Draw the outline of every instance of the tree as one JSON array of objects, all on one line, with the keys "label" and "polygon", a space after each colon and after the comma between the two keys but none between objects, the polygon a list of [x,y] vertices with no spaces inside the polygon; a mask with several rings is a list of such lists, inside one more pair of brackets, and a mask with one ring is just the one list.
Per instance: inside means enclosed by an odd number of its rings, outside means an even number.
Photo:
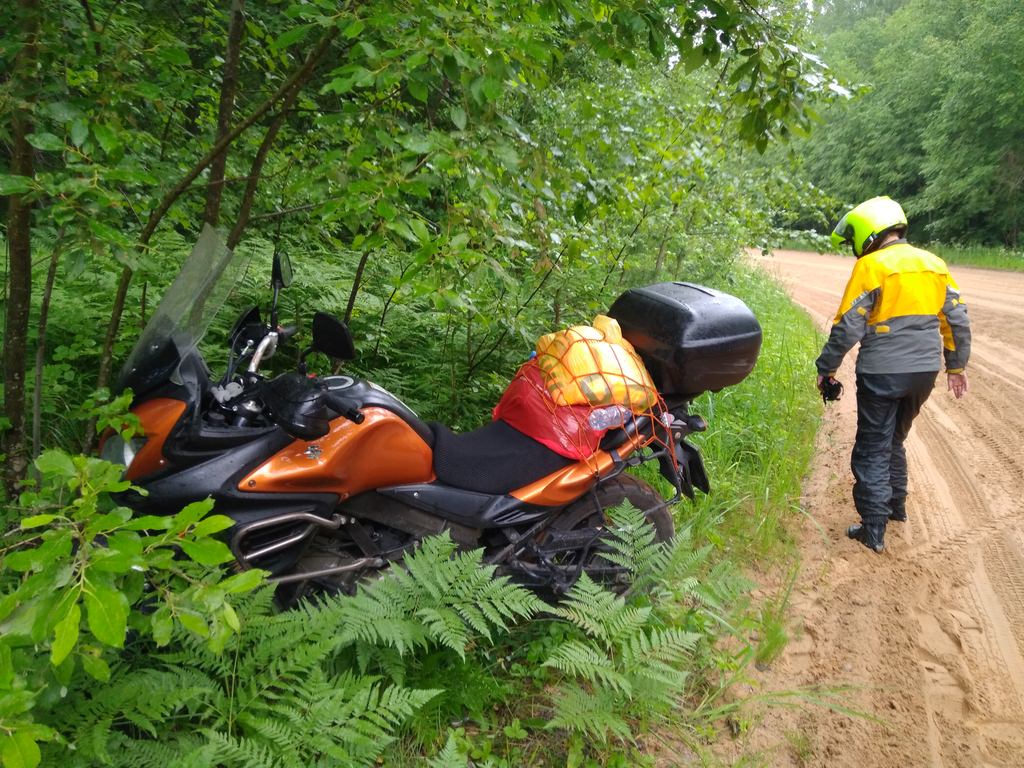
[{"label": "tree", "polygon": [[873,2],[827,7],[822,18],[823,44],[829,59],[844,76],[868,85],[854,102],[826,109],[824,124],[802,147],[811,179],[846,204],[879,194],[888,194],[904,203],[917,236],[975,242],[996,242],[1014,246],[1019,242],[1021,185],[1022,105],[1017,84],[1024,73],[1024,7],[1008,0],[980,5],[962,0],[907,0],[897,3]]},{"label": "tree", "polygon": [[29,190],[34,172],[33,152],[30,142],[33,132],[34,91],[30,86],[37,64],[41,9],[37,0],[19,0],[12,21],[21,44],[13,54],[12,81],[10,91],[12,105],[9,111],[10,175],[0,185],[0,193],[7,195],[8,286],[3,353],[4,379],[4,415],[9,425],[0,448],[6,459],[6,475],[13,480],[23,474],[27,466],[25,431],[25,391],[24,386],[31,287],[31,208],[24,194]]},{"label": "tree", "polygon": [[[63,260],[88,265],[78,276],[109,298],[106,309],[91,303],[81,326],[108,328],[102,346],[77,338],[55,346],[79,371],[99,369],[92,382],[104,387],[125,345],[120,333],[124,315],[144,320],[148,284],[162,285],[171,269],[169,243],[194,233],[202,219],[226,222],[232,244],[284,238],[295,247],[331,247],[356,259],[346,315],[353,316],[370,273],[392,285],[380,308],[378,331],[406,289],[417,291],[446,275],[493,269],[507,286],[523,243],[555,253],[534,221],[522,227],[501,206],[519,203],[531,212],[543,198],[520,184],[540,155],[515,117],[562,77],[573,58],[585,51],[603,61],[634,66],[646,61],[674,62],[689,71],[714,68],[718,101],[734,116],[743,139],[763,149],[773,140],[809,125],[807,105],[833,82],[821,61],[794,46],[804,25],[800,5],[726,0],[664,4],[656,1],[595,3],[573,0],[359,2],[332,0],[255,7],[236,1],[229,9],[208,0],[177,4],[107,0],[24,0],[38,12],[40,61],[32,69],[12,65],[32,33],[26,17],[3,25],[0,49],[12,75],[7,87],[35,93],[32,131],[24,131],[35,166],[14,166],[16,131],[9,127],[2,151],[10,163],[0,182],[10,212],[22,205],[32,231],[21,243],[64,232]],[[15,367],[31,341],[16,332],[27,311],[10,305],[8,368]],[[445,304],[472,307],[472,283],[455,282],[438,293]],[[24,383],[11,379],[4,388],[7,414],[23,414]],[[21,255],[7,275],[12,296],[30,277]],[[0,124],[13,127],[17,111],[8,101],[0,107]],[[24,453],[23,431],[7,433],[7,450]],[[484,357],[497,339],[469,332]],[[58,269],[56,291],[66,279],[76,269]],[[555,177],[567,172],[555,161],[545,166]],[[7,230],[12,247],[22,230]]]}]

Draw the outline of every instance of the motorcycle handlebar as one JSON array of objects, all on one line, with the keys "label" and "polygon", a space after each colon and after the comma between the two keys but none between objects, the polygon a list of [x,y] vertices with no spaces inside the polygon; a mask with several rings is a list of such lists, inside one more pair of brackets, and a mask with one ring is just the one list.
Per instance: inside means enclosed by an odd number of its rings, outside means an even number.
[{"label": "motorcycle handlebar", "polygon": [[327,391],[325,400],[328,406],[342,416],[357,424],[361,424],[365,419],[365,415],[354,405],[349,401],[341,397]]}]

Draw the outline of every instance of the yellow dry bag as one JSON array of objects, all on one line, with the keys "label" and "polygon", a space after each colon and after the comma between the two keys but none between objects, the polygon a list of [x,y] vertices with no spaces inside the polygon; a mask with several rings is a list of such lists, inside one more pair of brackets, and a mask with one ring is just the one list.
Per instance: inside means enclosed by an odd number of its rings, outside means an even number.
[{"label": "yellow dry bag", "polygon": [[622,405],[634,412],[641,412],[650,408],[658,399],[657,391],[642,362],[630,343],[623,338],[618,322],[610,316],[598,315],[591,326],[581,325],[543,336],[538,341],[536,347],[538,366],[543,373],[546,387],[556,405],[586,405],[597,406]]}]

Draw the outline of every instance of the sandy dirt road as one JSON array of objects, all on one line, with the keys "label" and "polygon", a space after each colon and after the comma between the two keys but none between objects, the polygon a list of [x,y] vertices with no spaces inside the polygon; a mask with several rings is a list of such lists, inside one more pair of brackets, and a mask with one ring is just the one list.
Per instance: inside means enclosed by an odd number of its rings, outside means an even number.
[{"label": "sandy dirt road", "polygon": [[[806,513],[798,532],[802,566],[793,591],[790,613],[791,642],[781,657],[758,677],[754,690],[760,693],[816,687],[854,686],[845,695],[846,704],[872,717],[855,718],[821,707],[771,708],[749,735],[747,746],[763,751],[772,766],[849,766],[879,768],[919,766],[1024,767],[1024,274],[954,267],[953,272],[968,306],[973,334],[969,395],[957,402],[947,390],[943,374],[907,440],[910,481],[907,524],[889,524],[886,552],[879,556],[845,537],[845,528],[857,519],[851,500],[849,457],[855,432],[854,355],[848,355],[838,376],[848,387],[842,400],[825,410],[814,467],[805,485],[803,506]],[[754,259],[763,269],[781,279],[793,297],[825,330],[830,324],[854,261],[850,258],[783,251]]]}]

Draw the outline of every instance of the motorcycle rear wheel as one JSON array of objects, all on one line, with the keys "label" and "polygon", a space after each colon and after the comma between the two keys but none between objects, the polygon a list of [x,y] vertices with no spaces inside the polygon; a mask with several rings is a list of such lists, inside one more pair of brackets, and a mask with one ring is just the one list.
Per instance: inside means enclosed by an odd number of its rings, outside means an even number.
[{"label": "motorcycle rear wheel", "polygon": [[[566,506],[542,536],[547,539],[560,533],[593,531],[598,532],[608,529],[610,522],[608,511],[627,502],[645,514],[646,519],[654,528],[655,540],[660,543],[668,542],[674,534],[674,521],[661,495],[645,482],[628,475],[620,475],[596,487],[595,491]],[[619,573],[610,578],[608,572],[610,562],[600,556],[603,551],[608,551],[599,544],[583,552],[568,550],[558,565],[578,568],[583,557],[582,571],[587,573],[591,578],[618,593],[625,593],[632,583],[627,574]],[[565,594],[577,580],[572,578],[572,583],[563,582],[550,585],[556,593]]]}]

